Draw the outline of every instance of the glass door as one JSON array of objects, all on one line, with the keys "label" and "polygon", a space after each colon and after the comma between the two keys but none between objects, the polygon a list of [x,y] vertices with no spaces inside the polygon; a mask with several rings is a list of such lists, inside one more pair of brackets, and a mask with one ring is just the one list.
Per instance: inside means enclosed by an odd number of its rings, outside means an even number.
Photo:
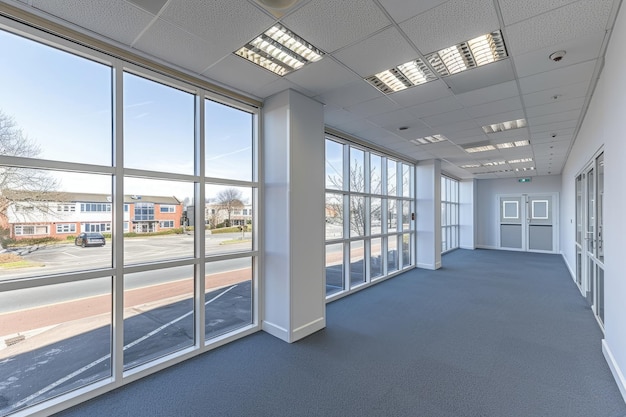
[{"label": "glass door", "polygon": [[577,220],[576,233],[577,272],[576,277],[578,284],[599,321],[603,326],[604,320],[604,257],[603,234],[603,204],[604,182],[604,157],[601,153],[576,179],[576,216]]}]

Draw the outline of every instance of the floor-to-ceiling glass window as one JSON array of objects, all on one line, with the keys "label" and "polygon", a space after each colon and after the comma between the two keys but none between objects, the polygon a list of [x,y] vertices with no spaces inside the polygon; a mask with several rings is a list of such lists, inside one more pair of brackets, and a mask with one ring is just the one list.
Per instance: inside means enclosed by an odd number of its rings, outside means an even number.
[{"label": "floor-to-ceiling glass window", "polygon": [[[255,291],[258,267],[256,210],[259,193],[256,157],[257,109],[198,87],[2,19],[0,23],[0,45],[6,65],[0,65],[0,341],[0,415],[10,415],[56,398],[60,401],[87,393],[90,388],[119,386],[129,376],[142,376],[173,361],[209,350],[211,344],[257,329]],[[26,37],[23,33],[37,34],[37,40]]]},{"label": "floor-to-ceiling glass window", "polygon": [[326,205],[325,209],[326,223],[326,295],[331,297],[358,289],[376,280],[413,266],[415,241],[414,221],[415,217],[414,194],[414,164],[332,137],[326,137]]},{"label": "floor-to-ceiling glass window", "polygon": [[459,247],[459,181],[446,176],[441,176],[441,223],[442,245],[442,253]]}]

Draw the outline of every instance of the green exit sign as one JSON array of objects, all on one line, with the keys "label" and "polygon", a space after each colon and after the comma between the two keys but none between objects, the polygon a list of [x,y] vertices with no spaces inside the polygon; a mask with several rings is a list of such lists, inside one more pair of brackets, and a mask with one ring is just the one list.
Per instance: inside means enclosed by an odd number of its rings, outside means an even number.
[{"label": "green exit sign", "polygon": [[527,177],[525,178],[518,178],[518,182],[523,183],[531,182],[532,178],[531,177]]}]

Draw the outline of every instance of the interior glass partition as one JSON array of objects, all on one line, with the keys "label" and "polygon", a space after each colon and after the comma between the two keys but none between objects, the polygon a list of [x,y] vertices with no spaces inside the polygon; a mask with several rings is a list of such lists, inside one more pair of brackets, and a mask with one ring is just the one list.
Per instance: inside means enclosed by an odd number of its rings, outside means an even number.
[{"label": "interior glass partition", "polygon": [[414,266],[415,262],[415,241],[414,164],[332,137],[326,137],[326,205],[325,209],[326,225],[326,297],[330,298],[356,290],[369,283]]}]

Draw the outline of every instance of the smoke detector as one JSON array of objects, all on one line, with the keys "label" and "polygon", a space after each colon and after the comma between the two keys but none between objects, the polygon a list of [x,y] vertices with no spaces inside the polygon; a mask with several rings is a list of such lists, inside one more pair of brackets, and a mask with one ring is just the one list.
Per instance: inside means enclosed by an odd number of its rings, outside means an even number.
[{"label": "smoke detector", "polygon": [[550,59],[555,62],[558,62],[562,60],[566,53],[566,51],[562,50],[554,52],[553,53],[549,55],[549,59]]}]

